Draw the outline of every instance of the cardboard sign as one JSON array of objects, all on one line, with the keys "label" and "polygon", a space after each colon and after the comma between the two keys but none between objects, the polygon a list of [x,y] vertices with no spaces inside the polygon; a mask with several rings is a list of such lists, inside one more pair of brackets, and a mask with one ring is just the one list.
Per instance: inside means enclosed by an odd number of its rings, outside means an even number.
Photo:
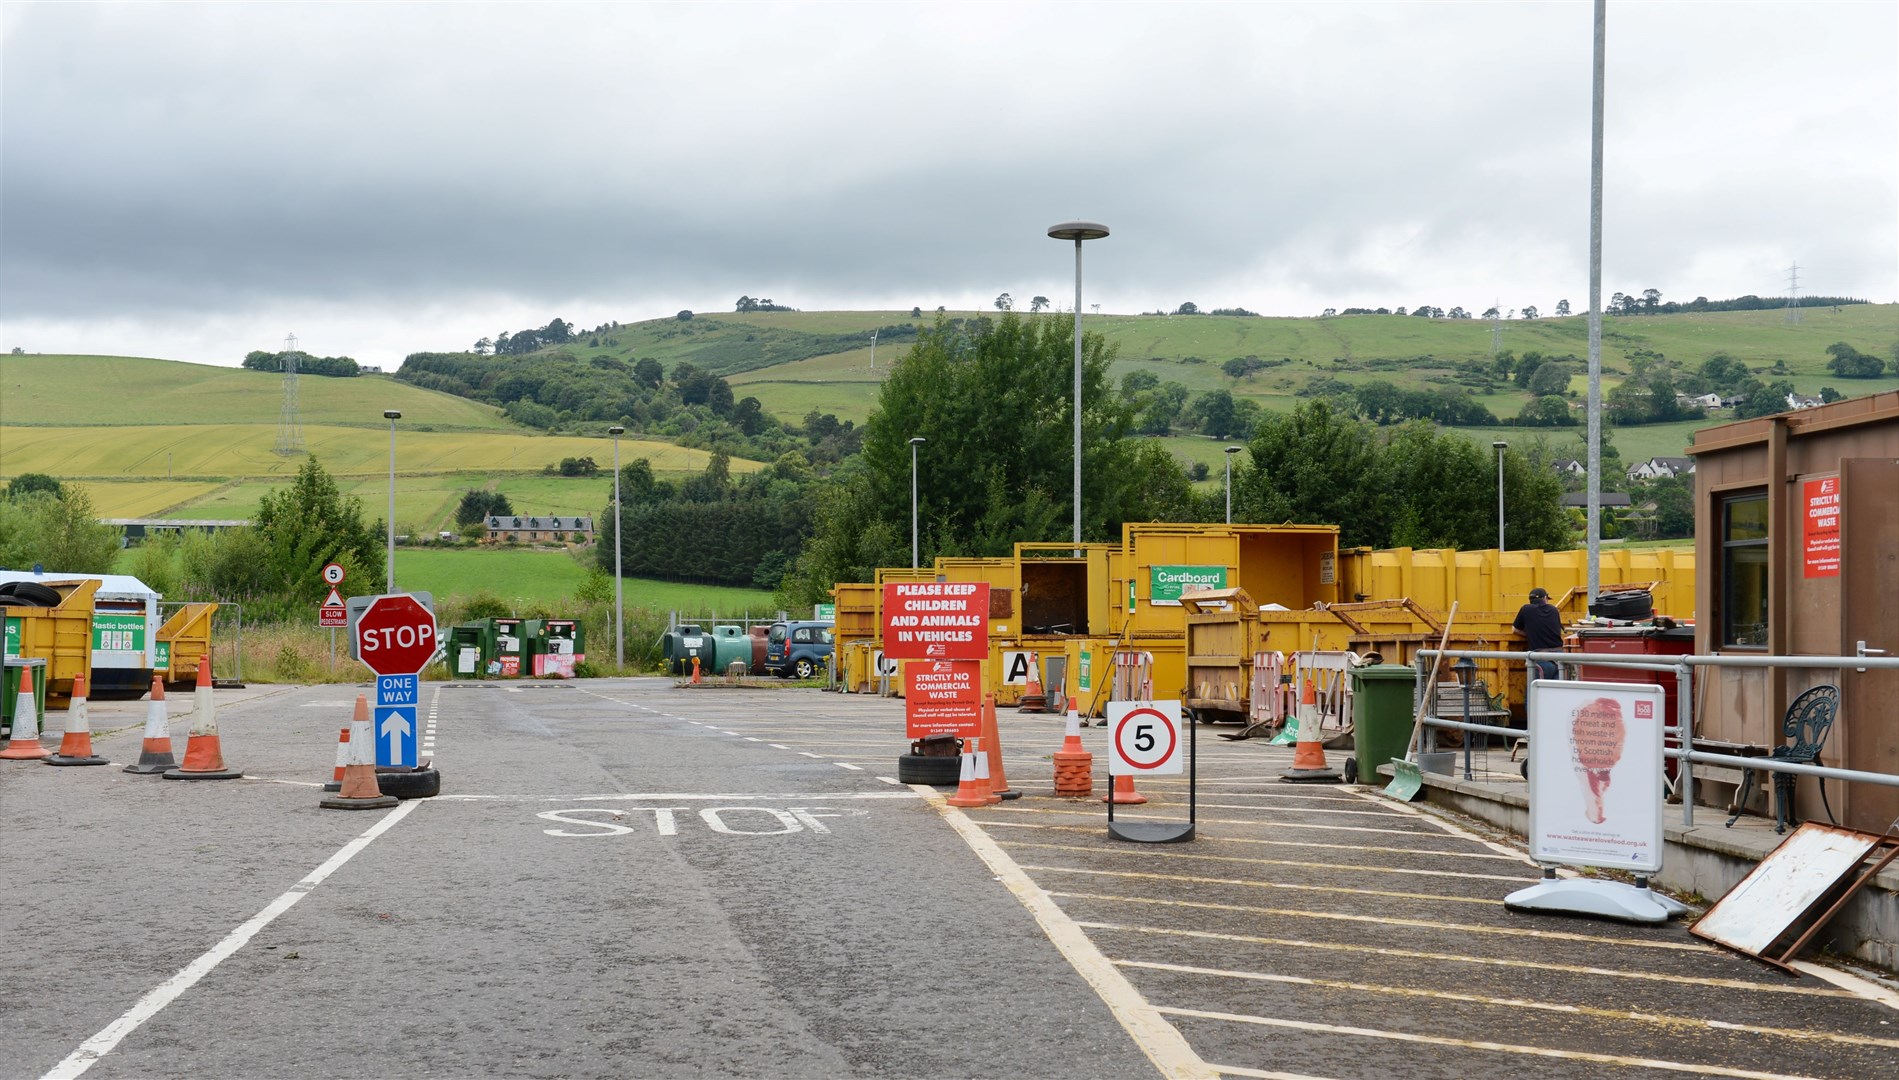
[{"label": "cardboard sign", "polygon": [[980,663],[953,661],[935,661],[907,665],[908,684],[905,697],[906,713],[906,737],[914,739],[933,735],[946,734],[964,738],[979,738],[981,733]]},{"label": "cardboard sign", "polygon": [[1803,482],[1803,576],[1807,578],[1838,577],[1840,573],[1840,519],[1841,501],[1840,478],[1836,476]]},{"label": "cardboard sign", "polygon": [[1159,606],[1179,606],[1181,597],[1185,592],[1222,589],[1227,587],[1227,567],[1208,565],[1159,565],[1150,568],[1150,603]]},{"label": "cardboard sign", "polygon": [[1662,686],[1535,679],[1531,684],[1528,708],[1530,743],[1529,794],[1529,850],[1537,862],[1622,869],[1651,873],[1660,869],[1663,850],[1661,806],[1665,696]]},{"label": "cardboard sign", "polygon": [[950,582],[885,583],[883,599],[883,652],[889,660],[980,660],[988,658],[989,585],[985,583]]}]

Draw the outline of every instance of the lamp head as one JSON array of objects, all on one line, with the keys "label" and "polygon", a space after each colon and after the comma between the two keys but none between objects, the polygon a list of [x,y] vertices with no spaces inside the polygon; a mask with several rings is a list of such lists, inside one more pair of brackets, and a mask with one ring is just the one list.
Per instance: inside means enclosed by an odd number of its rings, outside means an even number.
[{"label": "lamp head", "polygon": [[386,419],[392,420],[400,419],[402,415],[401,410],[384,410],[383,415]]},{"label": "lamp head", "polygon": [[617,437],[623,434],[626,429],[622,426],[617,425],[607,428],[608,434]]},{"label": "lamp head", "polygon": [[925,437],[919,437],[913,437],[908,440],[911,445],[913,446],[925,443],[927,441]]},{"label": "lamp head", "polygon": [[1244,448],[1240,446],[1229,446],[1224,448],[1224,454],[1231,455],[1239,452]]},{"label": "lamp head", "polygon": [[1465,687],[1469,687],[1472,682],[1477,666],[1471,658],[1467,656],[1459,659],[1452,667],[1460,684]]},{"label": "lamp head", "polygon": [[1100,223],[1085,221],[1069,221],[1050,226],[1047,231],[1048,236],[1055,239],[1080,241],[1104,238],[1111,234],[1108,227]]},{"label": "lamp head", "polygon": [[1492,447],[1500,451],[1508,447],[1508,442],[1499,440],[1497,441],[1493,441]]}]

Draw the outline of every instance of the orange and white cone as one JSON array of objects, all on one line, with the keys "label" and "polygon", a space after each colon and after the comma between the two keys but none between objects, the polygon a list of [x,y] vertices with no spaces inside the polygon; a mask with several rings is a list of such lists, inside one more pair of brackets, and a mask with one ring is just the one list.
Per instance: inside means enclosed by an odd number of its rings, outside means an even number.
[{"label": "orange and white cone", "polygon": [[1005,772],[996,709],[993,695],[984,695],[982,720],[982,739],[990,788],[997,801],[1019,799],[1022,795],[1021,790],[1010,790]]},{"label": "orange and white cone", "polygon": [[127,766],[123,771],[136,774],[160,774],[178,767],[172,748],[163,678],[154,674],[148,706],[140,758],[136,763]]},{"label": "orange and white cone", "polygon": [[1079,715],[1074,698],[1070,697],[1064,741],[1060,749],[1053,754],[1054,768],[1054,793],[1059,797],[1087,798],[1092,795],[1092,754],[1085,749],[1081,740]]},{"label": "orange and white cone", "polygon": [[86,675],[80,673],[74,677],[73,689],[60,749],[44,760],[44,764],[56,766],[92,766],[109,764],[107,759],[94,755],[90,735]]},{"label": "orange and white cone", "polygon": [[397,798],[382,794],[377,778],[374,738],[366,696],[358,694],[350,728],[349,754],[337,794],[320,800],[319,806],[323,808],[351,810],[387,808],[398,805]]},{"label": "orange and white cone", "polygon": [[980,750],[967,750],[962,755],[958,792],[945,801],[950,805],[965,808],[990,805],[994,801],[1001,801],[992,797],[986,776],[986,763]]},{"label": "orange and white cone", "polygon": [[37,707],[32,688],[31,672],[22,670],[14,715],[14,723],[9,741],[0,748],[0,759],[13,760],[42,760],[51,756],[51,752],[40,744]]},{"label": "orange and white cone", "polygon": [[1298,731],[1292,768],[1281,776],[1281,782],[1308,783],[1338,783],[1343,780],[1339,773],[1328,768],[1322,746],[1320,728],[1320,716],[1313,682],[1308,678],[1304,683],[1296,719]]},{"label": "orange and white cone", "polygon": [[1047,699],[1039,678],[1040,667],[1039,654],[1031,653],[1029,657],[1029,666],[1026,685],[1018,707],[1018,712],[1040,712],[1047,711]]},{"label": "orange and white cone", "polygon": [[195,708],[183,765],[162,773],[164,778],[178,780],[215,780],[241,778],[241,771],[227,769],[221,753],[221,744],[216,722],[211,660],[207,657],[199,661],[195,694]]},{"label": "orange and white cone", "polygon": [[346,767],[349,763],[349,747],[351,730],[349,726],[343,726],[340,731],[332,780],[322,785],[321,790],[333,792],[340,791],[345,774]]}]

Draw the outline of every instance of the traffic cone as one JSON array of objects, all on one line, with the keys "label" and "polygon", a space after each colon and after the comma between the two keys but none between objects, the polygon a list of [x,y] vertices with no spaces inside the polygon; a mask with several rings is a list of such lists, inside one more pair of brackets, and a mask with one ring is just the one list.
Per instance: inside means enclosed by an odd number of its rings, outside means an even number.
[{"label": "traffic cone", "polygon": [[0,759],[15,760],[42,760],[51,756],[51,752],[40,745],[36,702],[33,695],[31,672],[22,669],[14,717],[14,723],[9,741],[0,750]]},{"label": "traffic cone", "polygon": [[1148,802],[1147,798],[1137,792],[1134,786],[1134,777],[1130,774],[1121,774],[1112,776],[1112,787],[1109,795],[1104,797],[1104,803],[1140,805]]},{"label": "traffic cone", "polygon": [[986,766],[981,763],[981,750],[964,751],[962,755],[958,792],[946,800],[949,805],[966,808],[990,805],[992,801],[1001,801],[992,797],[986,778],[979,775],[979,769],[986,773]]},{"label": "traffic cone", "polygon": [[1074,699],[1070,697],[1064,741],[1061,747],[1054,755],[1054,793],[1060,797],[1086,798],[1092,795],[1092,754],[1084,749],[1081,739],[1079,716]]},{"label": "traffic cone", "polygon": [[996,710],[993,695],[984,695],[981,740],[986,748],[985,754],[988,776],[992,793],[997,796],[997,801],[1019,799],[1023,792],[1010,789],[1006,778]]},{"label": "traffic cone", "polygon": [[1038,654],[1031,652],[1026,686],[1018,707],[1018,712],[1043,712],[1047,710],[1047,700],[1039,678],[1040,663]]},{"label": "traffic cone", "polygon": [[699,657],[696,656],[692,658],[692,665],[691,684],[698,685],[702,683],[701,668],[701,662]]},{"label": "traffic cone", "polygon": [[387,808],[398,805],[399,799],[381,793],[377,777],[376,756],[368,704],[365,695],[358,694],[350,728],[349,755],[337,795],[320,799],[320,808],[352,810]]},{"label": "traffic cone", "polygon": [[160,774],[178,767],[172,748],[168,727],[169,722],[164,683],[161,677],[155,674],[153,679],[141,752],[138,762],[126,767],[123,771],[136,774]]},{"label": "traffic cone", "polygon": [[90,735],[86,676],[78,673],[74,678],[72,694],[61,744],[58,752],[43,760],[45,764],[56,766],[92,766],[109,764],[107,759],[94,755]]},{"label": "traffic cone", "polygon": [[1297,713],[1297,737],[1293,767],[1281,776],[1281,782],[1310,783],[1340,783],[1342,778],[1339,773],[1328,768],[1320,738],[1320,716],[1313,682],[1308,678],[1304,683]]},{"label": "traffic cone", "polygon": [[333,792],[340,791],[349,759],[350,728],[345,725],[340,731],[332,780],[322,785],[321,790]]},{"label": "traffic cone", "polygon": [[163,778],[178,780],[215,780],[241,778],[242,772],[227,769],[222,757],[220,740],[216,723],[211,662],[208,656],[199,661],[195,697],[195,708],[183,765],[163,773]]}]

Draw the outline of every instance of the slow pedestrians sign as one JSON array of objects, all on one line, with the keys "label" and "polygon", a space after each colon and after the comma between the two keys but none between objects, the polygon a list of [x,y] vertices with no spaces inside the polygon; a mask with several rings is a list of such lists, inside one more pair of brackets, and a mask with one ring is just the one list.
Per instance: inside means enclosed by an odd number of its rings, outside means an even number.
[{"label": "slow pedestrians sign", "polygon": [[319,614],[319,627],[328,628],[339,628],[347,626],[347,613],[344,601],[335,587],[332,587],[322,605]]}]

